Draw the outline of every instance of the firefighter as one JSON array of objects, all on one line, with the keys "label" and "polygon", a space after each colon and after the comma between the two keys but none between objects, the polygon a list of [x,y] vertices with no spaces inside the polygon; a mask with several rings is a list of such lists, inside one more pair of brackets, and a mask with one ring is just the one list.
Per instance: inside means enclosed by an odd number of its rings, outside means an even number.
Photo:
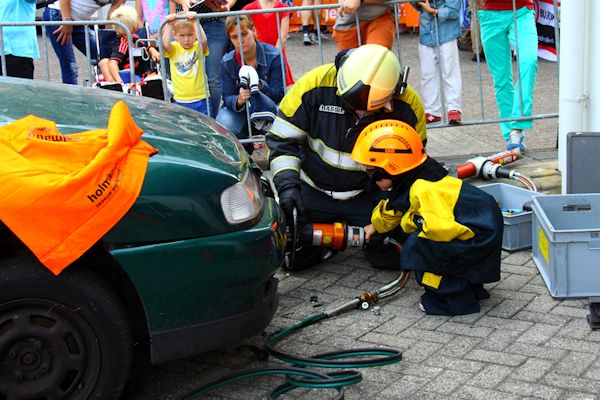
[{"label": "firefighter", "polygon": [[503,223],[501,212],[493,197],[470,184],[448,175],[446,169],[435,160],[426,155],[418,133],[409,125],[399,121],[384,120],[370,124],[359,135],[351,155],[353,160],[366,166],[373,180],[380,189],[389,191],[390,195],[373,209],[370,224],[365,227],[365,238],[368,242],[375,233],[387,233],[399,229],[404,239],[400,262],[403,269],[415,272],[416,281],[425,289],[418,307],[427,314],[442,315],[463,315],[480,311],[479,300],[489,297],[489,293],[483,288],[483,284],[498,281],[500,277],[500,263]]},{"label": "firefighter", "polygon": [[[276,119],[266,137],[270,166],[281,206],[290,225],[292,218],[293,208],[297,209],[299,221],[324,223],[339,222],[363,226],[369,222],[371,207],[386,194],[375,187],[367,187],[369,180],[364,168],[349,156],[361,129],[373,121],[385,118],[401,120],[415,128],[424,144],[426,140],[426,132],[423,105],[418,95],[401,78],[401,68],[397,57],[388,49],[380,45],[370,44],[339,53],[334,64],[325,64],[310,71],[298,80],[281,101]],[[366,258],[377,268],[398,268],[398,254],[390,253],[391,249],[367,249]],[[321,262],[327,250],[311,247],[304,247],[296,256],[295,269],[304,269]]]}]

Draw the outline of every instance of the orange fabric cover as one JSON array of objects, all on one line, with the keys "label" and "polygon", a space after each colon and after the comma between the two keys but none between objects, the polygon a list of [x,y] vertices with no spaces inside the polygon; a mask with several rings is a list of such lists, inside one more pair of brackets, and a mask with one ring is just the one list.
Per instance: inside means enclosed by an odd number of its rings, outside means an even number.
[{"label": "orange fabric cover", "polygon": [[140,139],[142,131],[134,122],[125,103],[120,100],[112,109],[107,128],[66,135],[59,133],[54,122],[30,115],[0,128],[0,161],[2,166],[0,173],[0,218],[29,248],[48,269],[57,275],[66,267],[77,259],[117,223],[132,206],[140,192],[150,156],[158,151]]}]

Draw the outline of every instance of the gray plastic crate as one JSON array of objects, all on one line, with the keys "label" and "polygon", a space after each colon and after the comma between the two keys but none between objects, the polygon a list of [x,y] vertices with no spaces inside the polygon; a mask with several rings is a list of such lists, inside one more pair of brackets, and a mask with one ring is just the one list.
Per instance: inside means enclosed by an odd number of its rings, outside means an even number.
[{"label": "gray plastic crate", "polygon": [[[532,211],[523,211],[512,215],[503,212],[504,230],[502,244],[503,249],[509,251],[516,251],[532,247]],[[507,184],[501,183],[495,183],[479,186],[479,188],[494,197],[501,208],[514,209],[522,210],[524,203],[530,201],[533,195],[542,195],[532,191]]]},{"label": "gray plastic crate", "polygon": [[550,195],[533,198],[533,259],[549,290],[550,294],[554,297],[589,297],[600,296],[600,194],[569,194],[565,195]]}]

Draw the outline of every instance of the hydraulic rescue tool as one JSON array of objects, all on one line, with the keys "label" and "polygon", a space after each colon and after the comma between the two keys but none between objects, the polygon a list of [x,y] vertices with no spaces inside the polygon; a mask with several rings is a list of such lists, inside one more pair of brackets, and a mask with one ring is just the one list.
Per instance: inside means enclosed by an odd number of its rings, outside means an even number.
[{"label": "hydraulic rescue tool", "polygon": [[450,168],[450,172],[455,174],[457,178],[461,179],[476,178],[480,178],[485,180],[498,179],[503,178],[516,180],[529,190],[536,192],[538,191],[538,187],[532,179],[522,174],[515,170],[504,167],[507,164],[517,160],[523,156],[518,148],[508,151],[501,152],[487,157],[480,156],[467,160],[466,162],[455,167]]}]

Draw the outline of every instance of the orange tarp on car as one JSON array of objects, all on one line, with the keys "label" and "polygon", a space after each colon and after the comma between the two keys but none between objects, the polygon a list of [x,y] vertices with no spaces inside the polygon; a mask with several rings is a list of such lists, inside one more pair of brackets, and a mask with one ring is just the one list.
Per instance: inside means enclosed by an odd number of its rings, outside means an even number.
[{"label": "orange tarp on car", "polygon": [[0,128],[0,158],[2,165],[0,173],[0,219],[14,234],[20,238],[47,268],[57,275],[66,267],[78,258],[116,224],[132,206],[140,192],[150,156],[158,151],[140,139],[142,131],[134,122],[125,103],[120,100],[112,109],[108,123],[108,128],[64,135],[59,132],[54,122],[30,115]]}]

